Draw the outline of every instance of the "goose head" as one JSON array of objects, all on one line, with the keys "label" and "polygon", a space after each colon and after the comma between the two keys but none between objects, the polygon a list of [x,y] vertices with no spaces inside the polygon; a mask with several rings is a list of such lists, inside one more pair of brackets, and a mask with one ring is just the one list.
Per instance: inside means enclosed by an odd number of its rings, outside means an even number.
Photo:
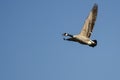
[{"label": "goose head", "polygon": [[73,38],[73,35],[66,33],[64,33],[63,36],[68,36]]},{"label": "goose head", "polygon": [[66,33],[64,33],[63,36],[68,36],[68,34]]}]

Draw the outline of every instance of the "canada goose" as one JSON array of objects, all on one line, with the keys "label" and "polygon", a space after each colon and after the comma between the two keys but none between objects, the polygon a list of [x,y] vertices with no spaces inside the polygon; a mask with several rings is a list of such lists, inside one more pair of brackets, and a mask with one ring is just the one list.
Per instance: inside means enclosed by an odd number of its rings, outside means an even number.
[{"label": "canada goose", "polygon": [[95,24],[96,18],[97,17],[98,5],[95,3],[92,9],[89,14],[89,15],[86,20],[80,33],[76,35],[72,35],[67,33],[64,33],[63,36],[67,36],[71,37],[66,39],[64,38],[63,37],[64,40],[77,42],[85,45],[89,45],[91,47],[95,47],[97,44],[97,40],[91,40],[90,38],[93,28]]}]

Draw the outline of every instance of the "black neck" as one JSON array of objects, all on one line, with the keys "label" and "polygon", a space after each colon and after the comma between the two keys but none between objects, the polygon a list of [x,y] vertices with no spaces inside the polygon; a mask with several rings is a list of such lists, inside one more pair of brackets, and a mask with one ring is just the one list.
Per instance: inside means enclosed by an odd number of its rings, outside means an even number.
[{"label": "black neck", "polygon": [[73,37],[73,35],[69,34],[68,35],[68,36]]}]

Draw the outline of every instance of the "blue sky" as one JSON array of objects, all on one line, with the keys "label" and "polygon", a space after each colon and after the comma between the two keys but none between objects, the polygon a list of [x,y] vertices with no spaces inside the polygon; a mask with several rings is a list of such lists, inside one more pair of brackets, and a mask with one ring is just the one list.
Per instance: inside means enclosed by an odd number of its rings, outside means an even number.
[{"label": "blue sky", "polygon": [[[120,1],[118,0],[114,1],[114,0],[109,1],[101,0],[91,0],[87,1],[77,0],[1,0],[0,3],[0,80],[120,80],[120,49],[119,45],[120,39],[120,25],[119,27],[120,19],[119,21],[120,15]],[[93,34],[91,37],[93,39],[97,39],[98,43],[97,47],[93,48],[73,42],[63,41],[63,37],[61,34],[65,32],[72,33],[70,34],[75,34],[79,33],[83,25],[85,20],[89,13],[94,3],[97,3],[99,7],[98,15]]]}]

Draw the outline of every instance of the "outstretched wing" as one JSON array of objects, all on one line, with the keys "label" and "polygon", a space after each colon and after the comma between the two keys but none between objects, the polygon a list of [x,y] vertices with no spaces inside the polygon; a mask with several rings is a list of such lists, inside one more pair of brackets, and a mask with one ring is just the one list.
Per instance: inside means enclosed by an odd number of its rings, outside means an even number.
[{"label": "outstretched wing", "polygon": [[96,4],[95,3],[92,9],[89,14],[89,15],[86,20],[82,29],[82,30],[79,35],[82,36],[88,37],[88,39],[91,35],[93,28],[95,24],[96,18],[97,17],[98,5]]}]

